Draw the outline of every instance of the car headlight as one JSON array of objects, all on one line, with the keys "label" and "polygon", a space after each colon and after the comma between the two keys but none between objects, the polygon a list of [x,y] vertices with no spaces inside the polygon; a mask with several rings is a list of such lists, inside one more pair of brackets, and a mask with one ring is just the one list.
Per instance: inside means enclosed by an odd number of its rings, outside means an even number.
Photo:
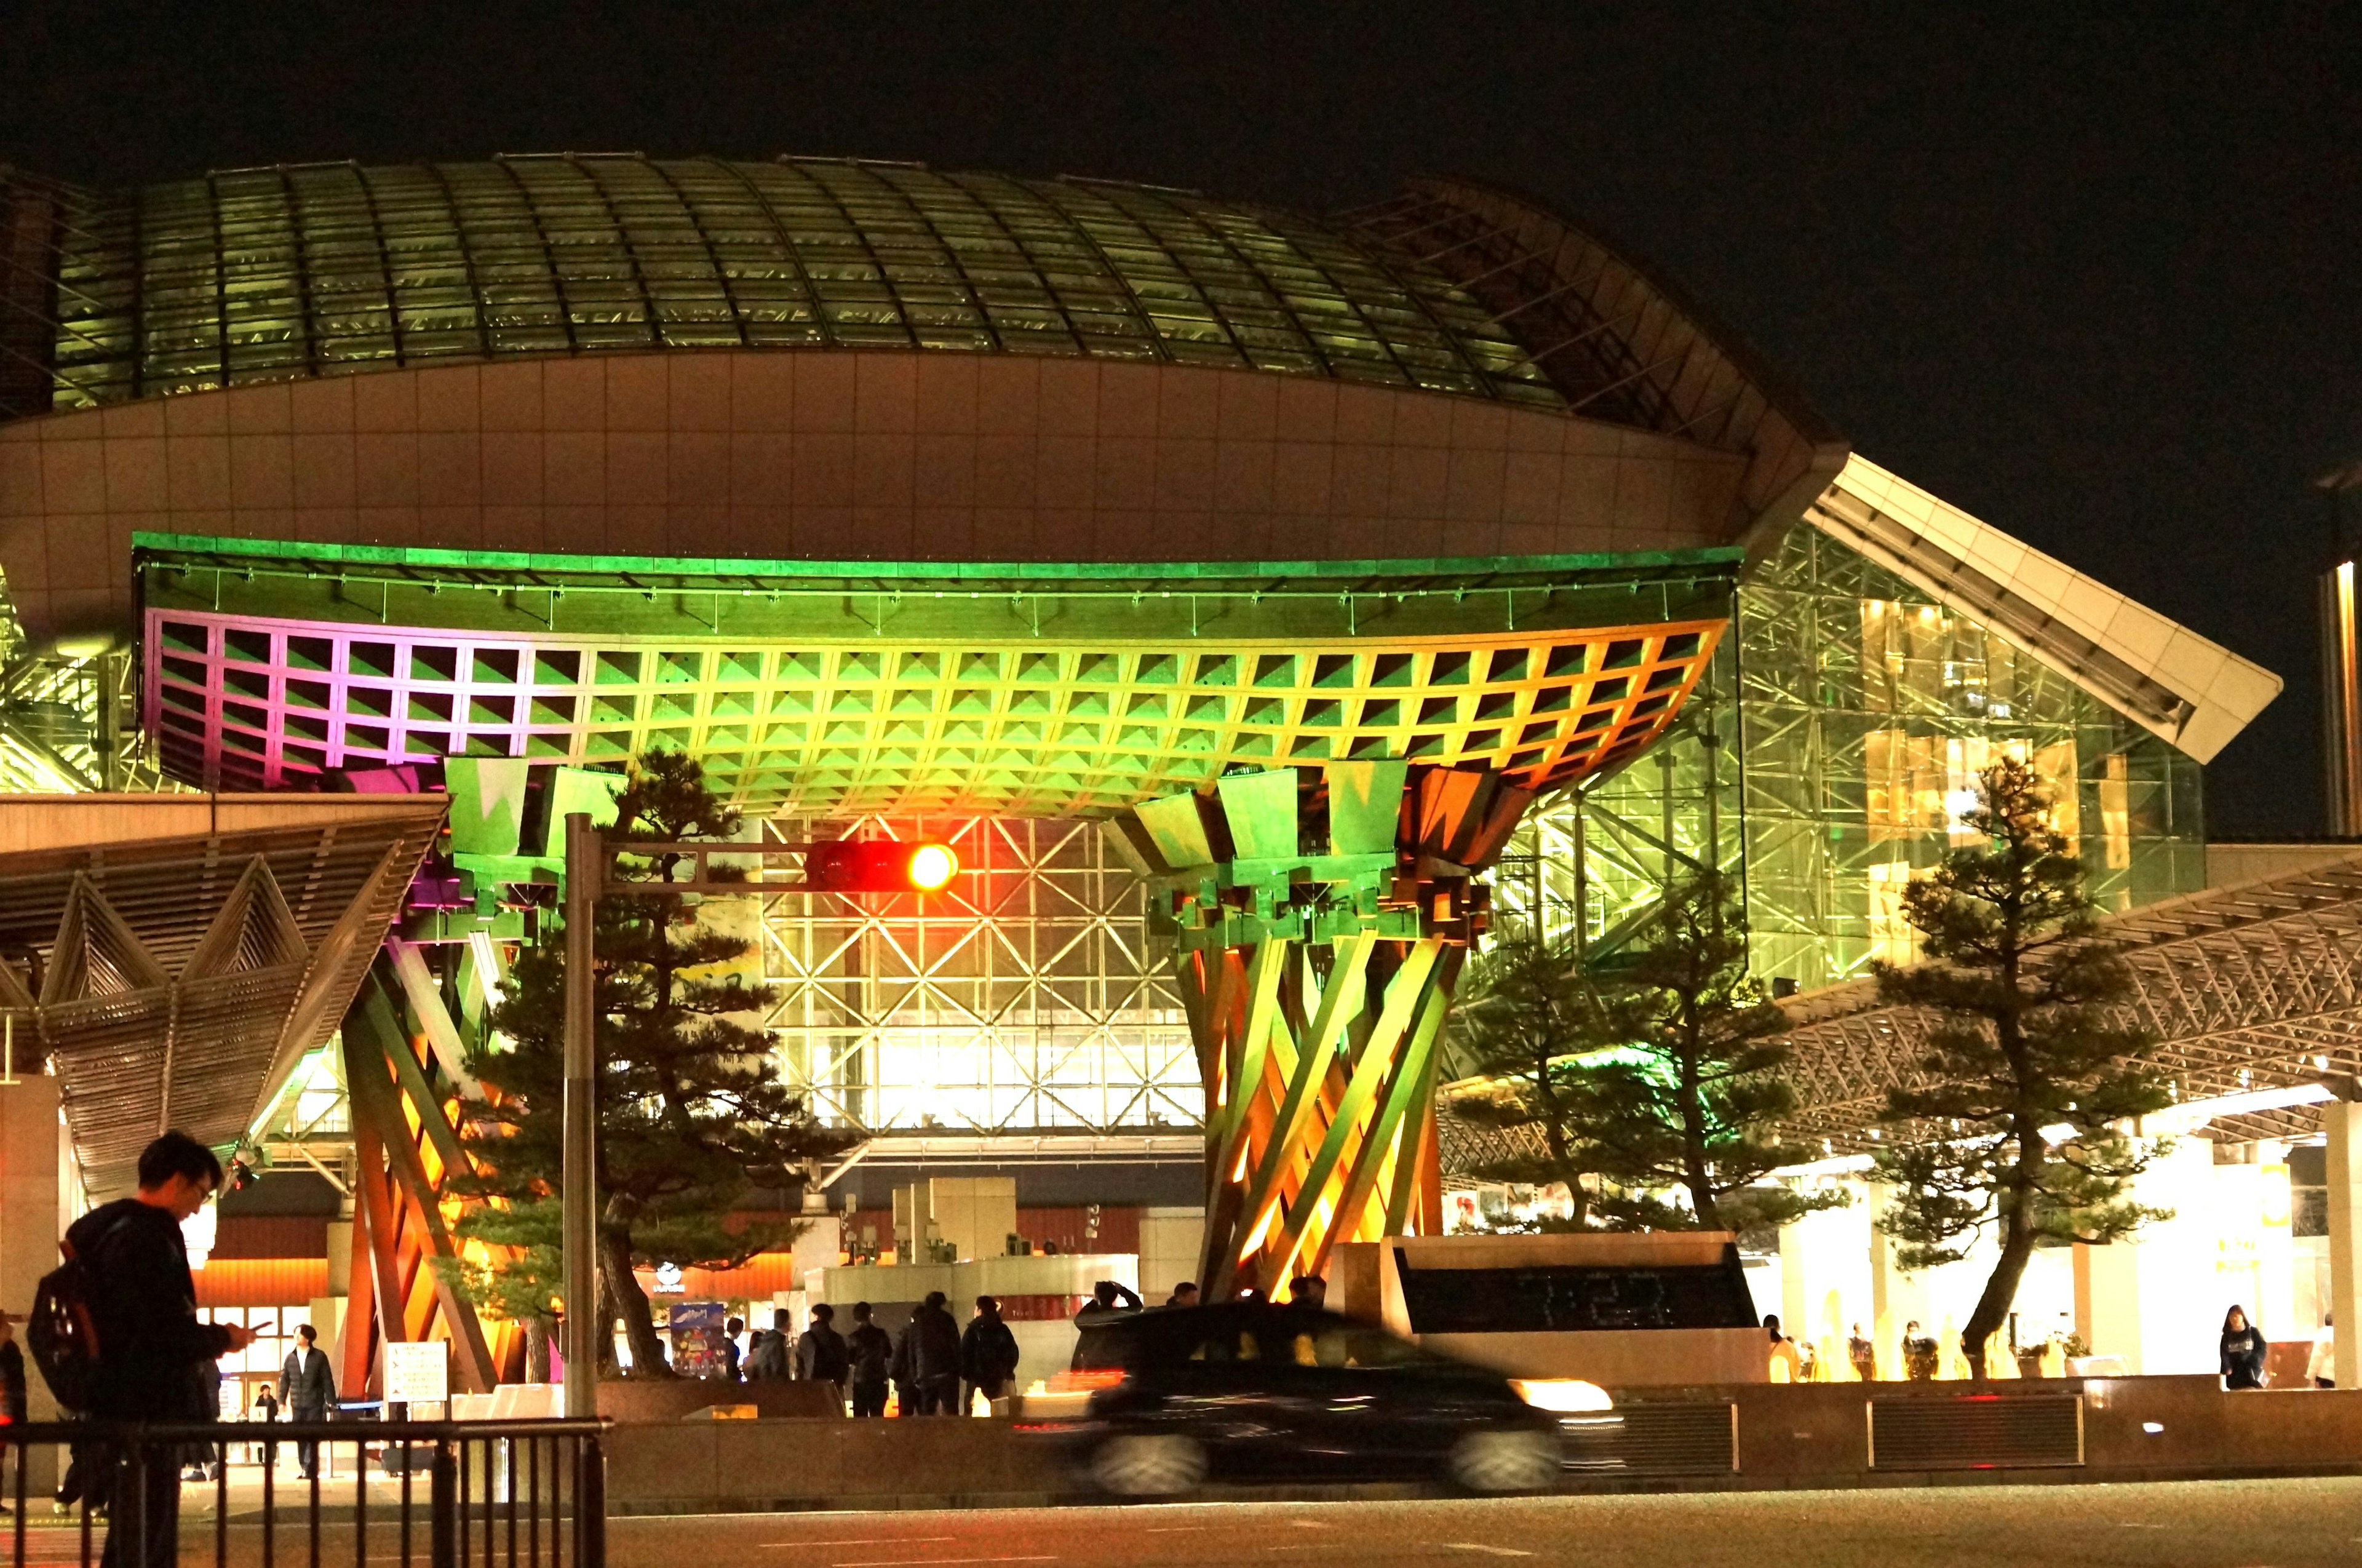
[{"label": "car headlight", "polygon": [[1613,1402],[1607,1392],[1594,1383],[1579,1379],[1556,1378],[1552,1379],[1511,1379],[1511,1386],[1526,1403],[1536,1408],[1557,1413],[1599,1412],[1613,1409]]}]

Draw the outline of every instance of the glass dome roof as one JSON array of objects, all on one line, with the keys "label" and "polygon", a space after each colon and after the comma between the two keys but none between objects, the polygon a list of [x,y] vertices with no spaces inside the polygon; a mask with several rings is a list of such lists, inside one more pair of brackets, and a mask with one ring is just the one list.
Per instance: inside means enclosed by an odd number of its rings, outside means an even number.
[{"label": "glass dome roof", "polygon": [[1157,187],[933,170],[921,165],[809,159],[760,162],[565,155],[369,168],[341,163],[232,171],[116,193],[47,187],[57,214],[51,407],[74,408],[199,389],[443,360],[670,348],[865,347],[1020,352],[1266,370],[1482,396],[1562,410],[1567,400],[1500,319],[1416,248],[1289,212]]}]

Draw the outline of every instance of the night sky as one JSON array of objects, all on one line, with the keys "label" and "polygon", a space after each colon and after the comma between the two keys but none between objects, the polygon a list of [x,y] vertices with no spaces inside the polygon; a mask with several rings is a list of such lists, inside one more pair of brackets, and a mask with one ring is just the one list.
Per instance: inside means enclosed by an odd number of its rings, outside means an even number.
[{"label": "night sky", "polygon": [[2078,17],[2079,7],[1974,8],[1938,27],[1912,8],[1693,8],[1659,22],[1637,6],[1193,7],[579,6],[542,14],[492,1],[468,7],[247,6],[210,34],[172,8],[88,3],[0,11],[0,160],[76,182],[131,182],[275,160],[471,159],[500,151],[809,152],[1144,180],[1327,210],[1383,198],[1409,172],[1462,172],[1522,188],[1667,271],[1802,386],[1864,455],[2279,672],[2288,690],[2208,771],[2211,831],[2227,837],[2321,831],[2312,576],[2327,560],[2328,525],[2308,482],[2362,452],[2362,15],[2211,6],[2179,19]]}]

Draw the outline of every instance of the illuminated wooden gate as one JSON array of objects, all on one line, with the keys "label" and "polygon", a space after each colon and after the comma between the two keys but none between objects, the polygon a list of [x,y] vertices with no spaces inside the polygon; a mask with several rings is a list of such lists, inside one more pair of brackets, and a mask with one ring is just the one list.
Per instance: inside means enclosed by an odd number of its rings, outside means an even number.
[{"label": "illuminated wooden gate", "polygon": [[1472,876],[1492,862],[1533,795],[1489,772],[1374,760],[1229,775],[1206,790],[1146,801],[1121,825],[1151,877],[1152,909],[1176,926],[1176,962],[1206,1088],[1207,1230],[1199,1276],[1209,1299],[1246,1287],[1272,1293],[1296,1273],[1320,1273],[1337,1242],[1440,1230],[1440,1192],[1433,1117],[1436,1047],[1466,949],[1485,929],[1489,891]]}]

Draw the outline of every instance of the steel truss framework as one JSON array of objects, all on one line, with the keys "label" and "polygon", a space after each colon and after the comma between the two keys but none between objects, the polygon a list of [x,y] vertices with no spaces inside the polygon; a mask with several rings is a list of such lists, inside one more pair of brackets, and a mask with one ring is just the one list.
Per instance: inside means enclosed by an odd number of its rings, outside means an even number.
[{"label": "steel truss framework", "polygon": [[24,1068],[45,1057],[60,1078],[64,1116],[93,1193],[128,1191],[138,1150],[171,1125],[225,1149],[238,1141],[267,1095],[331,1033],[443,818],[440,801],[422,801],[353,812],[337,821],[20,852],[0,857],[0,1005]]},{"label": "steel truss framework", "polygon": [[22,636],[4,579],[0,577],[0,793],[143,791],[181,788],[163,779],[139,724],[137,660],[127,648],[72,654],[33,651]]},{"label": "steel truss framework", "polygon": [[1716,866],[1743,887],[1755,973],[1810,988],[1866,975],[1873,959],[1909,960],[1914,938],[1900,916],[1900,889],[1953,847],[1949,801],[1992,756],[2027,755],[2060,794],[2060,817],[2104,906],[2120,911],[2191,890],[2203,883],[2199,767],[2188,757],[2083,691],[2061,673],[1805,524],[1739,583],[1737,637],[1726,639],[1696,682],[1681,716],[1645,754],[1540,801],[1502,857],[1497,897],[1505,923],[1526,926],[1538,904],[1551,936],[1579,936],[1585,952],[1609,951],[1656,903],[1668,881]]},{"label": "steel truss framework", "polygon": [[763,825],[767,841],[790,843],[852,835],[941,838],[956,848],[963,867],[951,890],[937,897],[773,895],[760,900],[761,978],[781,991],[765,1020],[788,1083],[807,1094],[824,1122],[875,1132],[965,1130],[981,1134],[1057,1129],[1092,1132],[1198,1125],[1204,1111],[1185,1011],[1163,944],[1151,937],[1141,876],[1109,848],[1098,823],[1074,820],[776,818]]},{"label": "steel truss framework", "polygon": [[[2123,945],[2137,988],[2125,1013],[2163,1042],[2156,1058],[2185,1102],[2316,1084],[2350,1098],[2362,1069],[2362,856],[2312,868],[2168,900],[2105,919],[2101,933]],[[1803,1107],[1790,1131],[1799,1140],[1826,1141],[1832,1152],[1860,1152],[1890,1087],[1922,1085],[1916,1066],[1933,1020],[1923,1010],[1882,1006],[1874,981],[1860,981],[1796,998],[1787,1005],[1798,1026],[1787,1036]],[[2215,1135],[2234,1140],[2306,1135],[2317,1130],[2310,1108],[2246,1110],[2215,1119]]]}]

